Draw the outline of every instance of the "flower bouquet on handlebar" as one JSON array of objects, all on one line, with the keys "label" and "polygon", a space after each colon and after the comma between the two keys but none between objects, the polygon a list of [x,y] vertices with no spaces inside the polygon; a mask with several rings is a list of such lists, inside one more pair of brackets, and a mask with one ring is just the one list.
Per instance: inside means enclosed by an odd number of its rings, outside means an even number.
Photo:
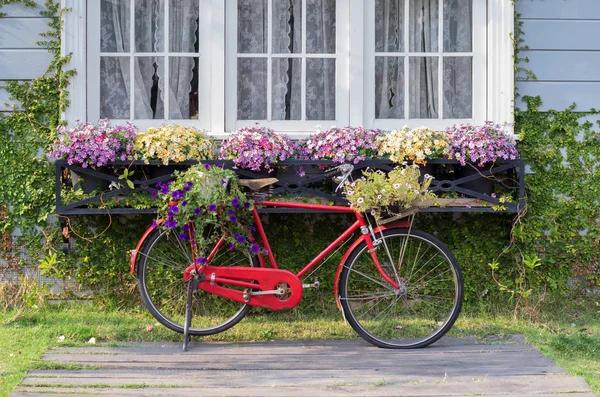
[{"label": "flower bouquet on handlebar", "polygon": [[418,164],[410,165],[405,162],[388,173],[378,170],[365,172],[362,178],[352,182],[346,180],[343,184],[346,197],[352,208],[359,212],[368,214],[374,217],[376,222],[382,222],[384,218],[390,218],[399,219],[402,215],[414,213],[419,207],[437,205],[436,195],[428,190],[433,177],[427,174],[422,178]]}]

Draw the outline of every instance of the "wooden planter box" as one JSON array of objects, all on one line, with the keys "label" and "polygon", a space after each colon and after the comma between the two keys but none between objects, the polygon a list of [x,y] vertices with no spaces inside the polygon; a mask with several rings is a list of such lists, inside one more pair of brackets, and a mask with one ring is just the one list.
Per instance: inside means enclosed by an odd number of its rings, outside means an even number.
[{"label": "wooden planter box", "polygon": [[[155,208],[144,209],[126,208],[92,208],[110,197],[125,197],[135,192],[148,192],[157,191],[156,184],[174,179],[173,169],[184,169],[199,162],[191,161],[170,164],[173,168],[166,169],[160,161],[151,161],[147,164],[142,161],[121,161],[112,163],[103,170],[94,170],[68,164],[65,160],[56,161],[55,170],[56,213],[62,215],[106,214],[108,210],[112,214],[152,214],[156,212]],[[443,207],[433,207],[423,208],[422,212],[494,212],[517,213],[524,208],[524,160],[515,160],[496,163],[493,168],[478,168],[471,164],[462,168],[456,160],[430,160],[427,165],[427,171],[435,177],[431,184],[431,191],[450,197],[442,198]],[[289,160],[278,164],[286,169],[267,174],[240,169],[234,169],[241,178],[255,179],[274,176],[280,180],[269,189],[272,194],[288,194],[317,197],[342,205],[347,203],[343,196],[336,194],[328,181],[324,181],[323,174],[327,168],[337,164],[331,161]],[[83,177],[94,178],[104,182],[97,185],[112,185],[112,189],[80,201],[63,204],[61,195],[70,171],[74,171]],[[389,171],[395,166],[392,162],[384,160],[366,160],[355,165],[355,176],[360,176],[360,172],[368,168]],[[477,182],[484,182],[493,178],[495,187],[512,195],[512,202],[500,203],[500,191],[495,198],[490,192],[479,191]],[[125,181],[119,179],[114,170],[120,168],[132,168],[136,170],[132,180],[134,188],[125,187]],[[231,161],[220,161],[210,160],[201,162],[211,164],[218,163],[232,170],[234,166]],[[301,177],[296,174],[296,169],[299,165],[308,171],[306,176]],[[291,212],[290,209],[273,208],[262,210],[266,212]],[[465,168],[478,170],[470,175],[464,176],[459,175]]]}]

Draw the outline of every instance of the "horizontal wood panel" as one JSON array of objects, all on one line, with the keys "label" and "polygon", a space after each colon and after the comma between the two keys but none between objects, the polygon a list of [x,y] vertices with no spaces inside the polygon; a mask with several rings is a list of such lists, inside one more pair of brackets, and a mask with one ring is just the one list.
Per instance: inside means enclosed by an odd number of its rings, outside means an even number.
[{"label": "horizontal wood panel", "polygon": [[40,13],[44,8],[45,0],[34,0],[38,4],[34,7],[26,7],[22,4],[18,4],[5,5],[0,7],[0,11],[7,14],[6,18],[19,17],[40,17]]},{"label": "horizontal wood panel", "polygon": [[43,75],[52,59],[52,55],[45,50],[0,50],[0,75],[0,80],[27,80],[36,78]]},{"label": "horizontal wood panel", "polygon": [[600,20],[600,1],[596,0],[521,0],[515,2],[515,11],[521,14],[522,18],[573,19],[596,19]]},{"label": "horizontal wood panel", "polygon": [[525,51],[520,54],[529,59],[529,63],[522,65],[536,74],[537,80],[548,81],[596,81],[600,82],[600,52],[592,51]]},{"label": "horizontal wood panel", "polygon": [[49,30],[48,24],[49,19],[39,18],[8,18],[10,19],[0,18],[0,49],[24,49],[41,48],[36,43],[44,39],[39,35]]},{"label": "horizontal wood panel", "polygon": [[600,36],[600,21],[551,20],[523,20],[523,31],[525,42],[532,50],[600,50],[600,40],[596,39]]},{"label": "horizontal wood panel", "polygon": [[[596,83],[584,82],[548,82],[522,81],[517,83],[517,88],[521,97],[525,95],[532,96],[541,96],[543,103],[540,110],[544,111],[550,109],[563,110],[575,102],[577,111],[588,111],[592,108],[600,108],[600,82]],[[520,97],[517,101],[517,108],[524,109],[527,107]]]}]

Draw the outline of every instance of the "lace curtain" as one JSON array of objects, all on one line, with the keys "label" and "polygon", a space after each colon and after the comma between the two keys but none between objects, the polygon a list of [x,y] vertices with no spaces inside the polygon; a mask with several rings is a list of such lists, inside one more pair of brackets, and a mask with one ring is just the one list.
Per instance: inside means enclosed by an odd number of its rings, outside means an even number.
[{"label": "lace curtain", "polygon": [[[443,66],[443,118],[472,118],[472,56],[444,57],[442,66],[441,57],[435,56],[411,56],[409,60],[408,75],[405,79],[404,57],[377,56],[375,61],[376,119],[405,119],[405,107],[408,103],[409,118],[439,118],[439,68]],[[472,50],[472,0],[410,0],[408,20],[408,51],[413,53],[468,52]],[[404,0],[376,0],[375,49],[378,54],[383,55],[387,52],[405,52],[404,28],[406,21]],[[443,1],[444,16],[443,49],[439,49],[439,1]],[[407,80],[409,85],[409,96],[405,101],[404,88]]]},{"label": "lace curtain", "polygon": [[[336,4],[335,0],[306,0],[307,15],[302,15],[302,0],[272,0],[272,35],[270,52],[268,46],[268,0],[238,0],[238,54],[278,54],[273,57],[256,57],[246,56],[238,57],[237,63],[238,73],[238,120],[266,120],[268,109],[267,87],[268,81],[268,68],[271,68],[271,120],[302,120],[302,59],[298,57],[285,57],[280,55],[301,53],[303,44],[302,20],[306,17],[306,54],[335,54],[335,22]],[[335,59],[306,58],[306,120],[335,120]]]},{"label": "lace curtain", "polygon": [[[101,53],[123,53],[123,56],[101,56],[100,75],[101,86],[100,101],[100,116],[118,119],[129,119],[132,96],[135,104],[134,119],[161,119],[165,117],[164,107],[165,83],[164,57],[151,56],[152,53],[165,51],[178,52],[195,52],[198,12],[198,2],[193,0],[177,1],[170,0],[170,21],[169,25],[170,45],[168,50],[164,39],[165,21],[164,0],[135,0],[134,44],[130,43],[130,25],[131,9],[129,0],[101,0]],[[168,88],[170,119],[188,119],[192,116],[190,112],[190,92],[194,91],[192,85],[195,63],[194,57],[169,57],[170,72]],[[138,54],[143,52],[144,56],[135,56],[133,60],[133,94],[131,90],[131,80],[130,55],[132,44]]]}]

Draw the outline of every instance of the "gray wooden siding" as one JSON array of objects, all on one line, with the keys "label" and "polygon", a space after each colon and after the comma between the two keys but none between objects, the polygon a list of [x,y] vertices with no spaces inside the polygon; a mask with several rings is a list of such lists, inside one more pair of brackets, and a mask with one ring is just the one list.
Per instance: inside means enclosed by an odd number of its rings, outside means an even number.
[{"label": "gray wooden siding", "polygon": [[[522,65],[536,74],[537,80],[518,82],[517,87],[520,95],[540,95],[543,101],[542,111],[552,108],[561,110],[576,102],[577,110],[586,111],[592,108],[600,108],[600,32],[600,0],[516,0],[516,12],[521,14],[525,42],[531,49],[521,54],[529,58],[530,63]],[[524,108],[523,100],[518,100],[517,106]]]},{"label": "gray wooden siding", "polygon": [[36,43],[44,39],[39,34],[48,31],[48,19],[41,17],[40,12],[43,8],[44,0],[36,0],[37,6],[32,8],[26,7],[20,4],[15,4],[3,6],[0,11],[7,14],[5,18],[0,18],[0,111],[11,110],[5,104],[8,100],[8,94],[1,88],[4,81],[9,80],[27,80],[42,76],[52,58],[46,49],[40,47]]}]

